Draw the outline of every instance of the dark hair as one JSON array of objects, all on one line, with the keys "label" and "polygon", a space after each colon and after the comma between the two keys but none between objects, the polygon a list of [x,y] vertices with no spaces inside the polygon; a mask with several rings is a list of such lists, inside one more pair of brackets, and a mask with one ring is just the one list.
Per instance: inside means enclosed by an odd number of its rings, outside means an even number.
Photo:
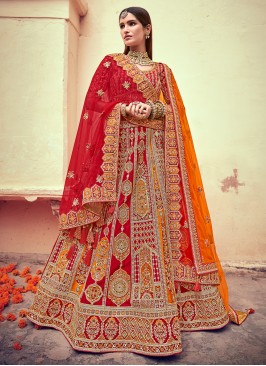
[{"label": "dark hair", "polygon": [[[133,14],[140,23],[145,27],[149,24],[151,24],[151,19],[149,14],[144,8],[138,7],[129,7],[124,9],[120,12],[119,19],[120,21],[121,15],[122,13],[126,11],[129,13]],[[152,28],[150,34],[150,38],[146,39],[146,50],[151,60],[152,58]],[[125,46],[124,54],[127,54],[130,50],[129,46]]]}]

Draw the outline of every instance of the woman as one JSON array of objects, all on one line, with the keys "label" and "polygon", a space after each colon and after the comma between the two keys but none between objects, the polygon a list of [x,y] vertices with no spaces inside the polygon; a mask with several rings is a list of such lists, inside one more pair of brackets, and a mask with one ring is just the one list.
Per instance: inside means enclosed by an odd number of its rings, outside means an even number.
[{"label": "woman", "polygon": [[164,356],[181,352],[180,330],[211,330],[223,327],[228,323],[229,315],[239,316],[229,308],[226,282],[215,249],[211,224],[196,158],[183,104],[172,72],[165,64],[152,62],[152,30],[150,17],[146,10],[138,7],[130,7],[122,11],[119,16],[120,32],[125,45],[125,53],[108,55],[103,59],[95,73],[86,96],[65,184],[60,210],[60,232],[47,263],[28,317],[36,324],[53,327],[62,331],[75,350],[96,352],[117,351],[130,351],[143,354]]}]

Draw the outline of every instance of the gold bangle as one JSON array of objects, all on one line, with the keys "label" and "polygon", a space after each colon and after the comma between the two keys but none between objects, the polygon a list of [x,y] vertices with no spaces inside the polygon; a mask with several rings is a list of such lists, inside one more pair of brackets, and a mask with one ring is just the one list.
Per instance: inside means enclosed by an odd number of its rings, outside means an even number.
[{"label": "gold bangle", "polygon": [[154,104],[156,104],[156,112],[155,119],[162,119],[160,118],[164,117],[165,113],[165,106],[163,102],[162,101],[158,101]]},{"label": "gold bangle", "polygon": [[126,112],[126,104],[124,103],[122,104],[121,105],[121,109],[120,107],[121,115],[124,117],[126,117],[127,113]]}]

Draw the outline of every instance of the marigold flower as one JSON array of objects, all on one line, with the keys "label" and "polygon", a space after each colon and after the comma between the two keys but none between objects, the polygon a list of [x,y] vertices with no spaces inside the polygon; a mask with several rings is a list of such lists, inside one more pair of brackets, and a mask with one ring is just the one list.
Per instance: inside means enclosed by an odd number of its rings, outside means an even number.
[{"label": "marigold flower", "polygon": [[7,306],[9,302],[10,298],[9,294],[6,296],[2,296],[0,299],[0,303],[4,305],[5,306]]},{"label": "marigold flower", "polygon": [[28,274],[24,276],[25,278],[25,282],[27,282],[32,279],[32,275]]},{"label": "marigold flower", "polygon": [[20,271],[16,269],[12,271],[12,274],[15,276],[19,276],[20,275]]},{"label": "marigold flower", "polygon": [[11,300],[13,304],[15,304],[23,302],[23,298],[21,294],[19,293],[17,294],[15,294],[12,298],[12,300]]},{"label": "marigold flower", "polygon": [[4,306],[5,307],[3,303],[0,303],[0,313],[4,310]]},{"label": "marigold flower", "polygon": [[30,271],[30,267],[25,267],[22,271],[20,275],[20,277],[25,277]]},{"label": "marigold flower", "polygon": [[3,322],[5,319],[4,315],[0,313],[0,322]]},{"label": "marigold flower", "polygon": [[6,320],[11,321],[15,321],[16,319],[16,318],[15,314],[11,313],[8,313],[6,316]]},{"label": "marigold flower", "polygon": [[14,289],[13,286],[12,286],[8,283],[4,284],[2,287],[3,291],[3,295],[6,296],[12,293]]},{"label": "marigold flower", "polygon": [[41,279],[39,276],[36,275],[32,277],[28,282],[29,284],[33,284],[34,286],[38,284]]},{"label": "marigold flower", "polygon": [[24,309],[23,309],[19,311],[19,317],[22,317],[23,318],[24,316],[25,318],[28,313],[28,311]]},{"label": "marigold flower", "polygon": [[18,288],[13,288],[12,294],[14,295],[23,293],[24,291],[25,293],[24,287],[16,287]]},{"label": "marigold flower", "polygon": [[6,272],[5,268],[1,267],[0,268],[0,279],[5,273],[6,275]]},{"label": "marigold flower", "polygon": [[21,328],[23,328],[27,326],[27,324],[26,320],[22,319],[21,318],[18,322],[18,326]]},{"label": "marigold flower", "polygon": [[37,291],[37,287],[30,283],[30,285],[29,283],[26,287],[26,291],[30,291],[34,293],[38,292]]},{"label": "marigold flower", "polygon": [[9,276],[7,274],[3,274],[0,278],[0,284],[4,284],[9,282]]},{"label": "marigold flower", "polygon": [[15,279],[10,279],[9,282],[10,285],[13,286],[17,283],[16,282]]},{"label": "marigold flower", "polygon": [[13,344],[13,348],[16,350],[21,350],[22,349],[22,345],[18,342],[16,342]]},{"label": "marigold flower", "polygon": [[15,268],[16,267],[16,263],[11,263],[5,268],[7,273],[8,273],[12,272]]}]

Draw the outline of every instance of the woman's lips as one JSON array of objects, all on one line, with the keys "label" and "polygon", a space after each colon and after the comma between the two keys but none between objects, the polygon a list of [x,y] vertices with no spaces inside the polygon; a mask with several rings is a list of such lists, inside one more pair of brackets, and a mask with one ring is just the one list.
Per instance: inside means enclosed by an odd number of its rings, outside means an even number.
[{"label": "woman's lips", "polygon": [[131,36],[126,36],[125,35],[124,40],[127,40],[131,38]]}]

